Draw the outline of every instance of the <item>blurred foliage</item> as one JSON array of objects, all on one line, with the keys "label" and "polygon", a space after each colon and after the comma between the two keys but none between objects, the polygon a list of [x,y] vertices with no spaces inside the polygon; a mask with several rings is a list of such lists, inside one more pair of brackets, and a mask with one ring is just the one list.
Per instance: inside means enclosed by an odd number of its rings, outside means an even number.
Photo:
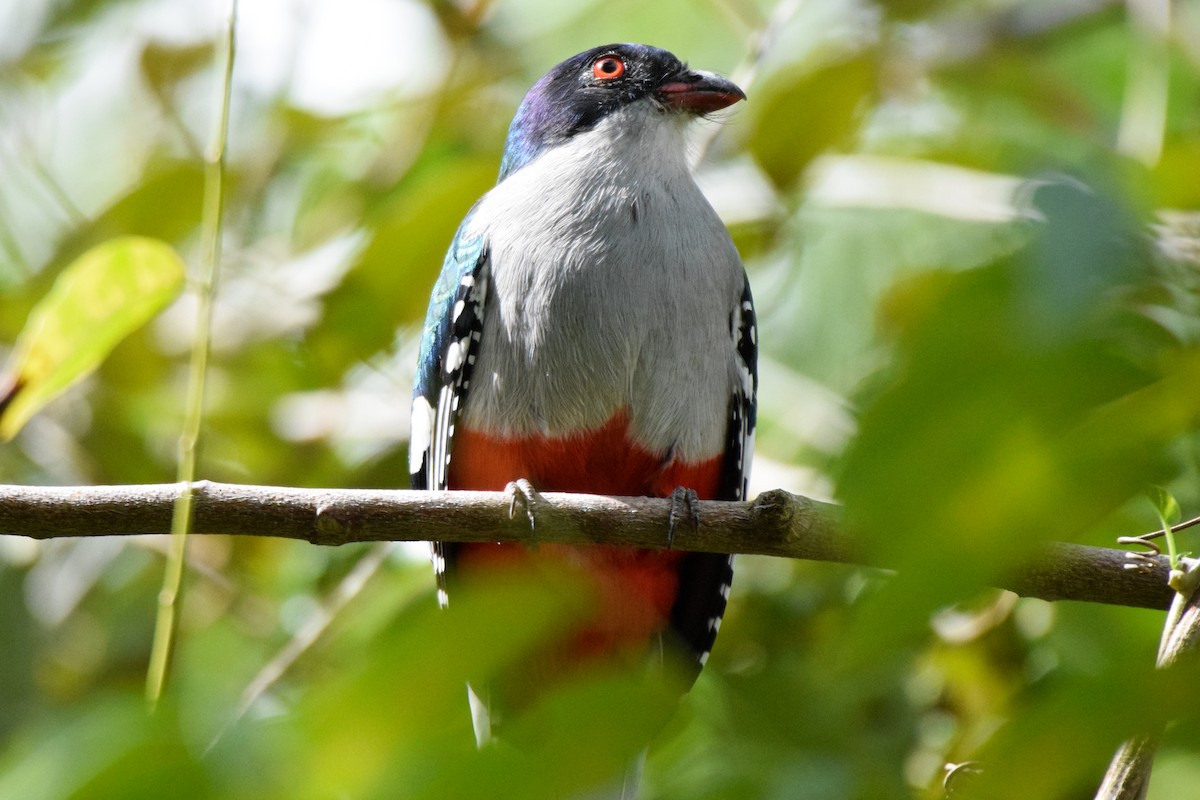
[{"label": "blurred foliage", "polygon": [[[1200,721],[1186,681],[1151,675],[1162,613],[1010,598],[984,587],[1047,538],[1103,544],[1159,525],[1145,491],[1160,485],[1188,515],[1200,508],[1196,391],[1200,353],[1200,2],[1076,3],[714,0],[710,3],[358,0],[335,4],[278,0],[242,4],[234,82],[227,223],[200,474],[211,479],[300,486],[406,486],[406,420],[416,329],[445,246],[464,211],[493,183],[508,121],[525,89],[554,62],[603,41],[648,41],[742,82],[751,100],[698,132],[699,178],[732,230],[756,286],[763,348],[756,484],[840,499],[848,522],[897,573],[741,557],[728,616],[709,666],[676,711],[655,686],[619,671],[564,683],[508,721],[513,744],[475,752],[462,683],[497,673],[586,602],[561,585],[496,586],[449,617],[436,613],[428,568],[418,552],[400,547],[334,618],[330,629],[261,692],[247,689],[338,591],[348,591],[364,548],[208,537],[192,541],[179,642],[166,703],[150,715],[140,696],[162,566],[161,541],[44,542],[0,536],[0,797],[562,797],[619,770],[656,727],[643,781],[643,798],[940,798],[943,764],[981,760],[980,797],[1090,798],[1110,753],[1139,725],[1172,716],[1150,797],[1190,797],[1200,770]],[[9,0],[0,14],[0,342],[9,345],[65,266],[94,244],[122,234],[160,237],[195,262],[203,150],[218,96],[212,59],[223,5],[137,0]],[[68,484],[170,481],[194,298],[187,295],[0,448],[0,482]]]}]

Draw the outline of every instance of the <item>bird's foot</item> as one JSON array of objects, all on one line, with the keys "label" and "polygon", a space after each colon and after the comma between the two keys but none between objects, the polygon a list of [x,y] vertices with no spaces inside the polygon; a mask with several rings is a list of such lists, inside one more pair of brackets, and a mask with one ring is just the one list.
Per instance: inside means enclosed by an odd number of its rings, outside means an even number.
[{"label": "bird's foot", "polygon": [[674,488],[669,497],[671,503],[668,522],[667,545],[668,550],[673,548],[676,529],[680,520],[685,516],[689,519],[694,533],[698,532],[700,520],[698,504],[699,500],[697,493],[693,489],[682,487]]},{"label": "bird's foot", "polygon": [[977,777],[983,772],[980,761],[967,761],[960,763],[946,763],[943,768],[945,772],[943,780],[944,797],[949,798],[957,796],[959,790],[974,784]]},{"label": "bird's foot", "polygon": [[541,502],[541,498],[538,492],[527,479],[521,478],[506,484],[504,491],[509,498],[509,520],[516,518],[518,502],[522,505],[530,526],[530,531],[533,543],[536,543],[536,516],[537,508]]},{"label": "bird's foot", "polygon": [[1126,555],[1128,562],[1123,566],[1126,570],[1143,573],[1152,573],[1159,565],[1159,559],[1163,554],[1161,549],[1154,539],[1163,536],[1163,531],[1154,531],[1136,536],[1121,536],[1117,538],[1117,542],[1123,545],[1144,547],[1149,552],[1127,551]]},{"label": "bird's foot", "polygon": [[1141,546],[1149,549],[1149,553],[1134,555],[1146,555],[1157,556],[1162,555],[1162,551],[1158,544],[1152,540],[1164,536],[1163,531],[1159,530],[1135,536],[1121,536],[1117,537],[1117,543],[1125,545]]}]

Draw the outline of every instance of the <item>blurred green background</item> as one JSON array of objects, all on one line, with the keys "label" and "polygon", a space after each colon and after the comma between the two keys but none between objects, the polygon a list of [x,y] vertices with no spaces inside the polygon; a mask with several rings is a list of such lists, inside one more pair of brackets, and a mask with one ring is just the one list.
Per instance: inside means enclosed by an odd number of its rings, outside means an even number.
[{"label": "blurred green background", "polygon": [[[232,102],[226,225],[200,474],[213,480],[300,486],[403,487],[415,332],[443,252],[463,212],[494,182],[507,123],[527,86],[562,58],[606,41],[647,41],[741,82],[751,99],[696,131],[699,180],[732,231],[755,286],[762,342],[760,420],[753,489],[782,488],[845,503],[848,522],[897,573],[741,556],[727,620],[706,671],[650,748],[643,798],[938,798],[944,763],[981,760],[986,797],[1089,798],[1115,746],[1143,721],[1175,717],[1157,765],[1151,798],[1200,797],[1200,721],[1195,700],[1150,678],[1162,613],[1017,599],[984,588],[1043,539],[1103,544],[1157,526],[1147,487],[1167,486],[1187,513],[1200,509],[1200,293],[1200,2],[975,2],[759,1],[245,0],[240,10]],[[151,716],[141,697],[165,546],[161,540],[72,542],[0,537],[0,798],[562,797],[630,756],[628,738],[663,721],[656,690],[626,676],[566,687],[513,728],[525,747],[473,752],[461,682],[502,669],[520,644],[494,642],[498,627],[531,639],[571,612],[551,587],[497,587],[449,623],[436,614],[425,551],[198,537],[191,542],[182,625],[166,702]],[[0,347],[7,349],[61,268],[89,246],[121,233],[162,237],[196,263],[202,157],[216,115],[219,73],[213,62],[226,4],[162,0],[6,0],[0,7]],[[195,298],[184,297],[0,450],[0,482],[26,484],[170,482]],[[325,608],[330,628],[308,641]],[[295,651],[281,675],[263,673]]]}]

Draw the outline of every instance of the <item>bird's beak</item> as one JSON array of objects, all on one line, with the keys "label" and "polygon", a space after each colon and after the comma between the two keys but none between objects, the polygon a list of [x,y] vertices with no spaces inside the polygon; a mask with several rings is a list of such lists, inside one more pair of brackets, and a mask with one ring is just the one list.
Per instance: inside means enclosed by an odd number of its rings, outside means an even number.
[{"label": "bird's beak", "polygon": [[696,70],[682,73],[659,86],[657,93],[659,99],[667,108],[699,114],[709,113],[728,107],[741,100],[747,99],[745,93],[733,82],[717,74],[704,71]]}]

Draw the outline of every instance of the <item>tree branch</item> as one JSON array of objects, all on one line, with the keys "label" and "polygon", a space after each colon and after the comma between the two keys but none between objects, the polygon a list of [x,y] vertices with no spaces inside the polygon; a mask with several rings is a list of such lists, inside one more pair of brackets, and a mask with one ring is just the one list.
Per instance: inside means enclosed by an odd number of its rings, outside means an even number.
[{"label": "tree branch", "polygon": [[[200,482],[195,484],[193,533],[283,537],[326,546],[368,541],[417,541],[421,540],[527,542],[533,538],[522,514],[510,520],[508,495],[500,492],[417,492],[398,490],[305,489]],[[845,563],[869,564],[859,545],[838,523],[838,507],[774,489],[749,502],[700,501],[700,526],[678,525],[672,547],[679,550],[753,554]],[[37,487],[0,485],[0,532],[40,539],[87,536],[158,534],[169,531],[172,505],[183,484],[135,486]],[[1053,542],[1004,582],[1004,587],[1022,595],[1052,600],[1078,600],[1166,610],[1171,600],[1166,557],[1146,559],[1135,569],[1123,550]],[[538,507],[536,541],[544,543],[605,544],[664,549],[669,500],[547,493]]]},{"label": "tree branch", "polygon": [[[1176,576],[1176,591],[1165,623],[1156,663],[1157,669],[1171,669],[1187,659],[1194,661],[1200,656],[1200,593],[1196,590],[1200,582],[1200,563],[1190,559],[1184,559],[1184,568]],[[1156,753],[1166,729],[1164,725],[1123,743],[1111,763],[1094,800],[1143,800],[1147,796]]]}]

